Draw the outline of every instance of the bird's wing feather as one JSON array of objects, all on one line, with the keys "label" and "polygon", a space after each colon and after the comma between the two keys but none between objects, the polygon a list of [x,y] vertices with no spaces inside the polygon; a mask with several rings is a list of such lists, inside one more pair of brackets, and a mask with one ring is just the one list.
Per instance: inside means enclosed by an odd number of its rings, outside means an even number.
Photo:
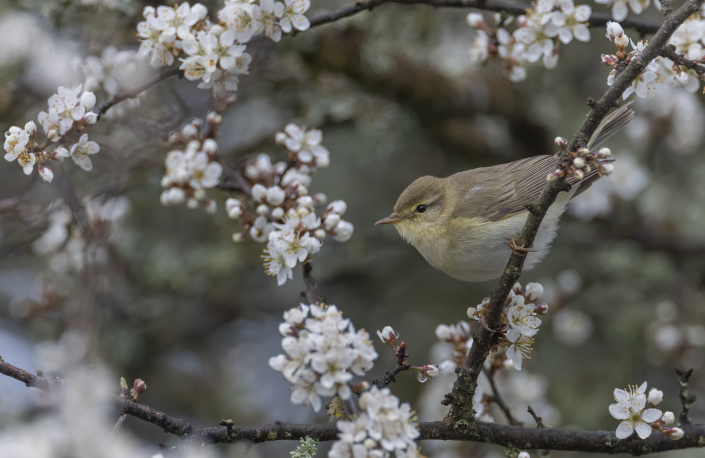
[{"label": "bird's wing feather", "polygon": [[[471,189],[462,191],[461,201],[456,211],[457,216],[478,217],[494,222],[525,211],[527,205],[537,201],[546,184],[546,176],[557,168],[557,156],[544,155],[519,160],[511,163],[488,168],[472,170],[461,174],[474,172],[474,180],[464,180],[465,182],[472,181]],[[626,104],[606,117],[598,127],[588,144],[591,148],[595,148],[608,138],[627,125],[634,117],[634,112]],[[497,190],[496,195],[479,194],[473,191],[490,185],[489,180],[494,180],[490,187]],[[594,169],[581,180],[591,184],[598,170]],[[574,185],[580,182],[573,177],[567,179],[567,184]],[[461,215],[466,208],[472,208],[474,214]],[[491,170],[501,168],[504,170]]]}]

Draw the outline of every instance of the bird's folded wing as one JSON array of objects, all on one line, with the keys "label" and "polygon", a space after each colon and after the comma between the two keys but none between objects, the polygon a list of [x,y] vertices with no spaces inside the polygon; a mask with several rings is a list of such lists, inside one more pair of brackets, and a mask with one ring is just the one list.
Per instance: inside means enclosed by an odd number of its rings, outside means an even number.
[{"label": "bird's folded wing", "polygon": [[[502,183],[496,183],[492,188],[501,189],[496,196],[492,196],[482,205],[469,208],[483,208],[484,212],[478,215],[490,221],[497,221],[527,210],[526,206],[537,201],[547,182],[547,175],[557,169],[557,156],[546,156],[533,157],[520,160],[504,165],[504,169],[498,176]],[[625,105],[611,113],[599,125],[588,144],[590,148],[594,149],[633,120],[635,112]],[[586,174],[581,182],[593,183],[597,170],[593,168],[590,173]],[[578,183],[577,179],[571,177],[566,180],[569,185],[574,185]],[[470,191],[464,198],[469,199],[475,198]]]}]

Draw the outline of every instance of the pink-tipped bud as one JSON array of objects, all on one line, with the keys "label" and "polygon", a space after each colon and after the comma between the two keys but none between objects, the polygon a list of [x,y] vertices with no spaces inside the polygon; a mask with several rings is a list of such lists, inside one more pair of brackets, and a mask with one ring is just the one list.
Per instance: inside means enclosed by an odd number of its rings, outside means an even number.
[{"label": "pink-tipped bud", "polygon": [[137,401],[139,395],[144,392],[147,388],[147,387],[146,383],[141,379],[139,378],[134,381],[133,387],[130,392],[131,396],[134,401]]},{"label": "pink-tipped bud", "polygon": [[439,366],[437,365],[424,365],[422,368],[423,373],[429,378],[433,378],[437,377],[440,373]]},{"label": "pink-tipped bud", "polygon": [[585,166],[585,160],[582,158],[580,157],[573,159],[573,163],[576,168],[581,169]]},{"label": "pink-tipped bud", "polygon": [[399,334],[395,332],[393,328],[389,326],[385,326],[382,331],[377,331],[377,333],[382,342],[389,346],[394,347]]},{"label": "pink-tipped bud", "polygon": [[559,177],[559,171],[555,171],[547,175],[547,181],[549,181],[549,182],[557,180]]},{"label": "pink-tipped bud", "polygon": [[607,65],[612,67],[616,65],[617,61],[616,57],[612,55],[603,54],[601,57],[602,61],[601,60],[602,64]]},{"label": "pink-tipped bud", "polygon": [[520,295],[523,293],[523,289],[520,283],[518,282],[516,282],[513,286],[513,288],[512,289],[515,294]]},{"label": "pink-tipped bud", "polygon": [[584,178],[584,174],[582,170],[575,170],[577,171],[573,172],[573,178],[574,176],[577,180],[581,180]]},{"label": "pink-tipped bud", "polygon": [[672,440],[677,440],[681,439],[684,435],[684,431],[680,428],[675,427],[677,428],[670,428],[667,432],[667,433]]},{"label": "pink-tipped bud", "polygon": [[599,168],[602,174],[609,175],[614,172],[614,166],[611,164],[600,164]]},{"label": "pink-tipped bud", "polygon": [[467,21],[470,26],[475,29],[480,29],[484,27],[484,18],[482,14],[478,13],[469,13],[467,16]]},{"label": "pink-tipped bud", "polygon": [[544,315],[548,312],[549,306],[545,303],[541,303],[543,304],[536,305],[534,309],[534,313],[538,315]]},{"label": "pink-tipped bud", "polygon": [[567,139],[562,137],[556,137],[554,141],[555,146],[562,150],[566,149],[568,145]]},{"label": "pink-tipped bud", "polygon": [[582,157],[587,156],[590,152],[590,150],[589,149],[585,147],[582,147],[577,150],[577,154]]},{"label": "pink-tipped bud", "polygon": [[597,153],[598,158],[606,158],[611,156],[611,151],[609,148],[603,147],[598,150],[598,155]]}]

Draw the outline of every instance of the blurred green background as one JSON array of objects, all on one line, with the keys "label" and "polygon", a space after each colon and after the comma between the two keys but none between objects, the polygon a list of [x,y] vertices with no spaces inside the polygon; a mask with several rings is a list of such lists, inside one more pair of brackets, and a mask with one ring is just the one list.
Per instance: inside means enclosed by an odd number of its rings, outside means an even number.
[{"label": "blurred green background", "polygon": [[[223,212],[226,191],[209,190],[219,205],[216,215],[158,203],[166,153],[165,134],[193,117],[204,117],[210,106],[210,94],[187,80],[170,79],[149,90],[135,108],[91,128],[88,135],[102,146],[87,174],[68,161],[54,166],[54,183],[23,175],[16,163],[0,165],[0,202],[10,205],[0,213],[0,354],[6,361],[29,370],[45,369],[36,351],[71,329],[90,333],[86,362],[104,361],[118,379],[144,378],[149,388],[139,401],[200,426],[213,426],[226,417],[240,424],[326,421],[325,413],[289,403],[288,383],[267,365],[268,358],[282,352],[277,328],[282,312],[300,303],[303,286],[300,267],[283,287],[263,273],[261,245],[250,240],[234,245],[230,236],[241,228]],[[224,164],[233,166],[261,151],[283,159],[273,135],[290,122],[320,128],[331,155],[331,167],[316,173],[310,189],[347,202],[346,219],[356,226],[351,241],[341,244],[328,239],[313,261],[320,294],[370,334],[391,324],[408,344],[413,364],[435,363],[444,350],[435,344],[434,327],[467,319],[466,310],[488,296],[496,282],[462,283],[434,270],[388,226],[375,227],[373,222],[388,215],[402,190],[420,175],[446,176],[459,171],[552,152],[554,136],[572,137],[588,110],[586,99],[604,94],[609,69],[600,65],[600,53],[614,52],[602,28],[593,28],[591,42],[562,46],[557,69],[530,66],[528,80],[512,84],[497,66],[474,68],[467,53],[474,34],[464,19],[469,10],[392,4],[274,42],[259,37],[247,45],[253,57],[249,75],[241,77],[236,103],[225,113],[218,147]],[[502,373],[501,384],[512,411],[523,420],[529,403],[554,426],[589,429],[615,429],[619,423],[608,414],[614,388],[646,382],[664,391],[662,410],[680,411],[675,367],[696,367],[691,386],[702,399],[691,412],[697,423],[705,413],[703,364],[705,340],[705,157],[702,153],[703,95],[676,91],[636,100],[637,121],[609,142],[618,171],[578,199],[565,217],[550,256],[520,280],[542,282],[550,309],[537,336],[534,351],[521,372]],[[2,131],[35,118],[59,85],[77,85],[84,78],[71,67],[72,58],[99,54],[105,46],[136,50],[135,30],[143,4],[113,10],[82,6],[79,2],[4,1],[0,6],[0,124]],[[52,272],[49,255],[36,254],[31,245],[49,226],[47,206],[56,199],[98,198],[127,197],[130,209],[113,227],[112,235],[96,242],[108,254],[76,271]],[[404,402],[410,402],[423,420],[441,419],[440,403],[449,380],[417,381],[414,374],[402,373],[391,389]],[[0,378],[0,428],[35,421],[41,410],[38,394],[11,379]],[[423,453],[437,458],[503,456],[502,448],[477,444],[421,443]],[[148,443],[177,441],[152,425],[129,417],[124,426]],[[287,456],[295,443],[255,445],[249,456]],[[375,338],[379,356],[369,380],[393,367],[395,357]],[[313,1],[308,17],[343,7],[344,1]],[[214,448],[224,457],[243,455],[242,444]],[[702,451],[690,450],[662,456],[701,457]],[[659,20],[660,14],[652,6],[640,18]],[[213,15],[219,4],[204,2]],[[602,5],[590,4],[594,11],[609,11]],[[71,377],[56,363],[57,375]],[[99,104],[108,97],[97,90]],[[498,410],[494,420],[507,422]]]}]

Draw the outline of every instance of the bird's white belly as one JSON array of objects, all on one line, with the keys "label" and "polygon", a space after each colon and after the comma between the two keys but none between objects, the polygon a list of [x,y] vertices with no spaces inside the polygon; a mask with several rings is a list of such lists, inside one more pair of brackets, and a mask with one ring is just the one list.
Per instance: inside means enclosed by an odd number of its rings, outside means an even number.
[{"label": "bird's white belly", "polygon": [[[435,263],[420,250],[428,262],[452,277],[465,281],[480,281],[498,278],[502,275],[511,254],[511,250],[508,245],[508,239],[517,239],[527,219],[527,213],[521,213],[500,221],[481,226],[469,232],[462,242],[463,249],[457,249],[447,254],[443,267],[439,263]],[[577,187],[567,193],[561,193],[544,218],[532,246],[533,251],[528,254],[524,266],[524,270],[532,268],[548,254],[552,242],[556,235],[560,217]]]}]

